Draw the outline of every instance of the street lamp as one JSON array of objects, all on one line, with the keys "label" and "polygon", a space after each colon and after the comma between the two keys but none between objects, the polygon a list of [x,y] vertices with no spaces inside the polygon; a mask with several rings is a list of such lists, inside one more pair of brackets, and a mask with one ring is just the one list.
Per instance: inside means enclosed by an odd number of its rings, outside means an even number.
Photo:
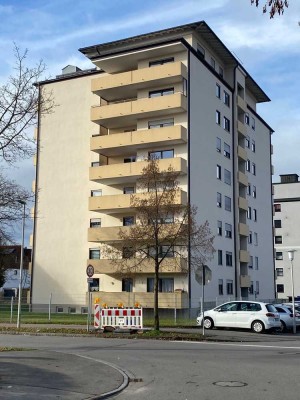
[{"label": "street lamp", "polygon": [[25,210],[26,202],[21,200],[18,200],[19,203],[23,205],[22,224],[22,240],[21,245],[20,264],[19,283],[18,303],[17,322],[17,327],[19,330],[20,326],[20,319],[21,309],[22,289],[22,285],[23,265],[23,259],[24,245],[24,241],[25,221]]},{"label": "street lamp", "polygon": [[293,317],[293,332],[294,334],[296,333],[296,329],[295,312],[295,304],[294,287],[294,283],[293,266],[294,254],[295,250],[289,250],[288,252],[288,256],[291,263],[291,276],[292,294],[292,299]]}]

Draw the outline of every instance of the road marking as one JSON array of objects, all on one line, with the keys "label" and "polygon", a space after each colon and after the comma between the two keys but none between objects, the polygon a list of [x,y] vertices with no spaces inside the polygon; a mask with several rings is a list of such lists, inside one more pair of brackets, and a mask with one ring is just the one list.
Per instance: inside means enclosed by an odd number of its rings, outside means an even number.
[{"label": "road marking", "polygon": [[300,346],[289,346],[261,345],[252,344],[230,343],[226,343],[206,342],[186,341],[171,341],[174,343],[180,343],[197,344],[202,345],[200,344],[208,345],[227,346],[246,347],[266,348],[268,348],[273,349],[271,348],[280,349],[300,349]]}]

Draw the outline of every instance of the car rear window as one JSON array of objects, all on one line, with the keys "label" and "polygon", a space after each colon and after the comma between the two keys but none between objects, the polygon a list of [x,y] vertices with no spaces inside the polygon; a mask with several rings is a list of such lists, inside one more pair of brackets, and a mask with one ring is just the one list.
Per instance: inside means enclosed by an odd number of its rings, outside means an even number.
[{"label": "car rear window", "polygon": [[274,305],[272,304],[266,304],[266,309],[270,312],[275,312],[276,314],[277,311]]},{"label": "car rear window", "polygon": [[277,312],[282,313],[286,313],[286,310],[281,307],[277,306],[275,306],[275,307],[277,311]]}]

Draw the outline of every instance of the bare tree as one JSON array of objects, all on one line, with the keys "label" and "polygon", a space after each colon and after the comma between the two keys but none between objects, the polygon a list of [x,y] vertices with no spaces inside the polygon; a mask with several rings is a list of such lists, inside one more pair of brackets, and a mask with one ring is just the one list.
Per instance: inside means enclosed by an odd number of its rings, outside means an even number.
[{"label": "bare tree", "polygon": [[14,48],[15,62],[15,73],[9,77],[6,83],[0,86],[0,158],[7,162],[12,163],[19,159],[23,159],[32,155],[34,150],[32,136],[29,128],[36,124],[37,120],[37,113],[39,109],[40,115],[50,113],[54,106],[51,92],[47,94],[38,87],[37,82],[42,79],[45,69],[45,65],[41,60],[35,67],[29,68],[25,63],[28,52],[26,49],[22,54],[19,49],[15,44]]},{"label": "bare tree", "polygon": [[111,247],[108,253],[118,272],[123,275],[136,273],[142,268],[149,268],[149,273],[154,272],[154,328],[159,331],[159,321],[158,306],[160,273],[170,258],[174,261],[173,266],[176,270],[184,273],[188,273],[188,262],[191,268],[198,266],[210,259],[215,251],[213,245],[213,237],[207,221],[199,226],[196,220],[196,208],[182,203],[182,193],[178,182],[179,174],[170,167],[165,171],[159,170],[158,160],[149,160],[136,184],[136,194],[131,196],[131,206],[136,212],[136,224],[131,226],[126,230],[120,229],[119,234],[122,244],[122,248]]},{"label": "bare tree", "polygon": [[[288,0],[264,0],[265,4],[263,6],[263,13],[267,13],[269,11],[270,18],[275,18],[273,17],[277,14],[282,15],[284,12],[285,8],[288,8],[289,2],[288,4]],[[259,7],[260,0],[251,0],[251,4],[255,4],[257,6],[255,7]]]}]

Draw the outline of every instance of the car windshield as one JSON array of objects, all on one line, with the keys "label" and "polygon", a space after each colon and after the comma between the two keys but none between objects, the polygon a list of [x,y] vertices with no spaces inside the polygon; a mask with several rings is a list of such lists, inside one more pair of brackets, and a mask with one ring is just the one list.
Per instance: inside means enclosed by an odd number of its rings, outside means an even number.
[{"label": "car windshield", "polygon": [[266,307],[269,312],[277,313],[277,311],[274,305],[272,304],[266,304]]}]

